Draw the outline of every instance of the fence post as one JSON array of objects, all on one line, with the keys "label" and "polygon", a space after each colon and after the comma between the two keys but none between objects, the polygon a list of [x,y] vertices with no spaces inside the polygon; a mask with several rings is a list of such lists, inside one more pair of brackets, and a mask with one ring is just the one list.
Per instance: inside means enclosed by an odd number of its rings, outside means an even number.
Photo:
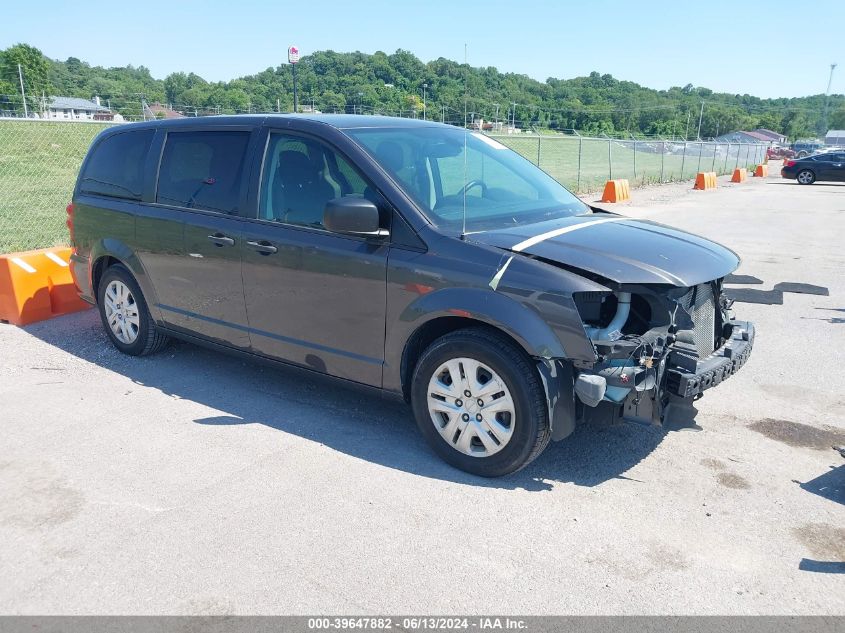
[{"label": "fence post", "polygon": [[686,177],[684,176],[685,164],[685,160],[687,145],[687,141],[684,141],[684,144],[682,158],[682,163],[680,175],[680,180],[682,180]]},{"label": "fence post", "polygon": [[613,180],[612,171],[612,140],[608,137],[608,160],[609,172],[609,176],[608,180]]},{"label": "fence post", "polygon": [[723,171],[727,174],[727,165],[729,157],[730,149],[730,143],[728,143],[724,165]]},{"label": "fence post", "polygon": [[581,172],[582,150],[583,139],[579,134],[578,162],[577,181],[576,191],[581,192]]},{"label": "fence post", "polygon": [[634,140],[634,149],[633,166],[633,170],[634,180],[636,180],[637,174],[637,142],[638,141]]},{"label": "fence post", "polygon": [[664,165],[665,161],[666,145],[665,141],[661,141],[661,158],[660,179],[660,183],[663,183],[664,179]]},{"label": "fence post", "polygon": [[541,145],[541,140],[542,136],[538,135],[537,157],[537,166],[539,169],[540,165]]},{"label": "fence post", "polygon": [[715,172],[715,161],[718,145],[717,143],[714,143],[713,148],[713,157],[711,167],[711,172]]},{"label": "fence post", "polygon": [[697,172],[701,172],[701,162],[703,150],[703,142],[699,141],[699,154],[698,161]]},{"label": "fence post", "polygon": [[739,157],[741,149],[741,144],[739,144],[737,150],[737,157],[736,162],[735,169],[738,169],[739,161]]}]

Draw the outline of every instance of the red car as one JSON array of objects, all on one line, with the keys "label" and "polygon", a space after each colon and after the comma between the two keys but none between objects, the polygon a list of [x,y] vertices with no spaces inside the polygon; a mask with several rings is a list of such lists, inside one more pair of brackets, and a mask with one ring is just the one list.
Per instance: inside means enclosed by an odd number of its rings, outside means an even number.
[{"label": "red car", "polygon": [[786,159],[795,157],[795,151],[789,148],[781,147],[774,146],[767,149],[767,158],[771,160],[774,159]]}]

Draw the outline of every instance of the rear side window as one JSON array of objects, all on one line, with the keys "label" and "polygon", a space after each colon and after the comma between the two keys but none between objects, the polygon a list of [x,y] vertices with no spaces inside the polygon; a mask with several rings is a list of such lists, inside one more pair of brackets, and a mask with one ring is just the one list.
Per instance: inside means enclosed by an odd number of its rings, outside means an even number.
[{"label": "rear side window", "polygon": [[250,133],[246,131],[195,131],[168,133],[160,166],[156,202],[163,204],[193,209],[199,209],[237,215],[243,183],[242,175]]},{"label": "rear side window", "polygon": [[144,166],[149,148],[154,134],[154,129],[118,133],[107,137],[98,143],[87,163],[80,179],[79,192],[132,200],[140,200],[142,195]]}]

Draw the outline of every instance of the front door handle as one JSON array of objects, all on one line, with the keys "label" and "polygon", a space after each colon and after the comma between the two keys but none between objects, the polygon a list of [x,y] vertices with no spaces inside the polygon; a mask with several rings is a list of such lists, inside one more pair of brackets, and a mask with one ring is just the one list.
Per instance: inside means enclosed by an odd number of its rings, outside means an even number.
[{"label": "front door handle", "polygon": [[251,247],[256,251],[264,255],[274,254],[278,251],[277,247],[268,242],[264,241],[247,241],[247,244]]},{"label": "front door handle", "polygon": [[226,236],[220,233],[215,233],[207,236],[215,245],[220,247],[225,246],[234,246],[235,242],[233,238]]}]

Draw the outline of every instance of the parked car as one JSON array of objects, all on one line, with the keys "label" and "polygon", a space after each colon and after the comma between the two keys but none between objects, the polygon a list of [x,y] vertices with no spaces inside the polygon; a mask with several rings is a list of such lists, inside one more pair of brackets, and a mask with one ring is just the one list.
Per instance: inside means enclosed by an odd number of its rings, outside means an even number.
[{"label": "parked car", "polygon": [[785,161],[781,171],[781,177],[796,180],[799,184],[808,185],[818,181],[845,181],[845,150],[838,150],[818,153],[801,159],[790,159]]},{"label": "parked car", "polygon": [[800,141],[792,144],[791,148],[795,154],[795,157],[799,158],[803,158],[812,154],[824,148],[826,146],[820,141]]},{"label": "parked car", "polygon": [[777,160],[791,158],[795,157],[795,153],[791,148],[776,146],[771,147],[767,148],[767,158],[770,160]]},{"label": "parked car", "polygon": [[425,121],[360,116],[244,115],[131,124],[107,129],[95,140],[81,168],[67,216],[73,244],[72,270],[82,298],[97,305],[106,332],[117,350],[132,355],[152,354],[175,337],[236,353],[295,366],[368,387],[410,402],[420,431],[440,456],[456,467],[483,476],[505,475],[527,465],[553,440],[564,439],[580,421],[631,419],[659,424],[674,404],[684,404],[733,374],[747,359],[755,337],[752,324],[731,318],[722,279],[736,268],[740,258],[727,248],[679,230],[590,207],[528,161],[483,134]]}]

